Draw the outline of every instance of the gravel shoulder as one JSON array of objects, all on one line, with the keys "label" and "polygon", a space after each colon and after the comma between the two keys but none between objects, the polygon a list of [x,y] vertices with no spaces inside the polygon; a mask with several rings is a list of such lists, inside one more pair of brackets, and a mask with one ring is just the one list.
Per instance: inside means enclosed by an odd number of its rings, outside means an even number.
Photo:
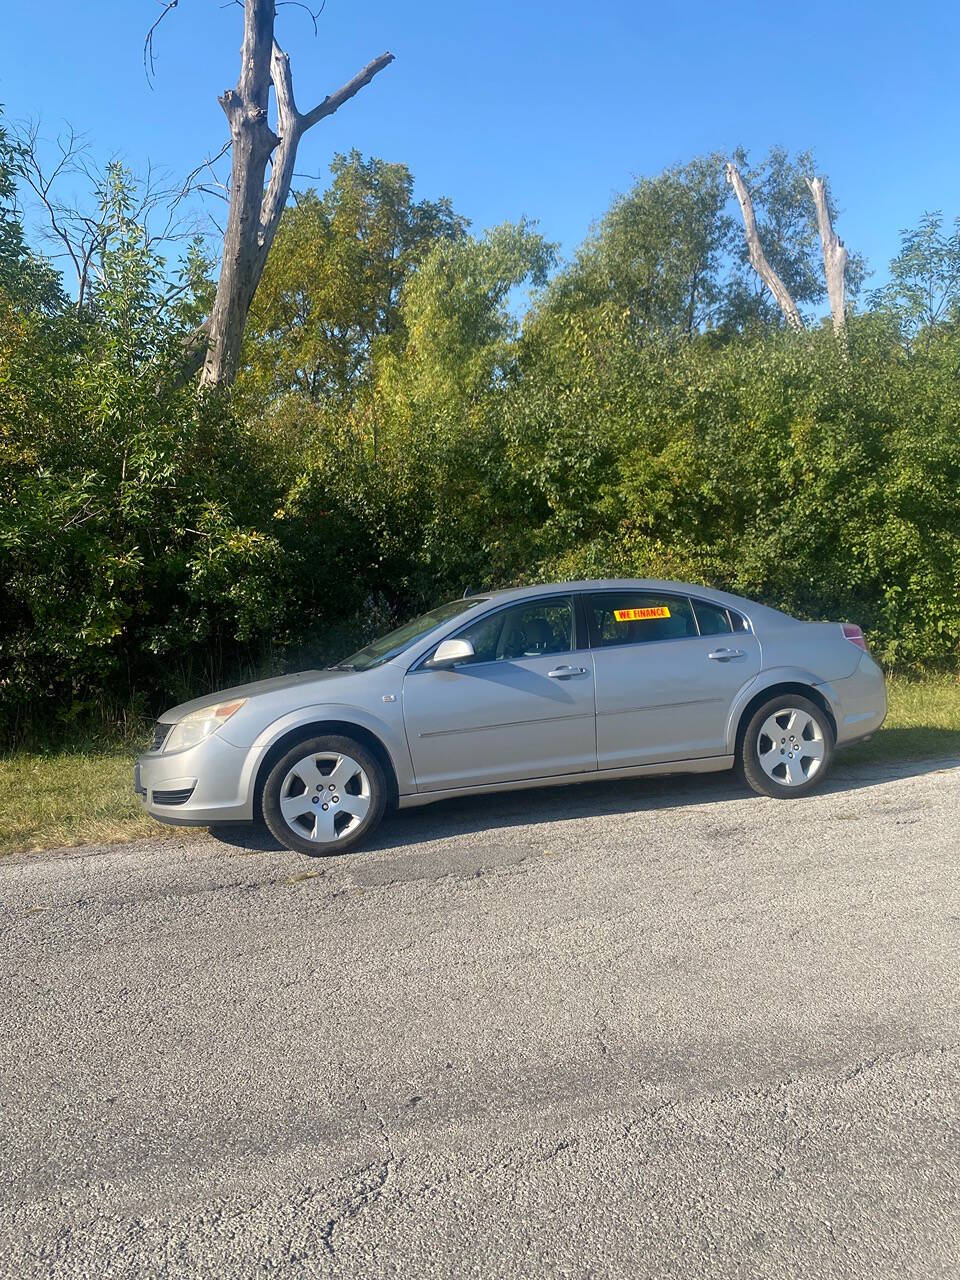
[{"label": "gravel shoulder", "polygon": [[955,1277],[960,1247],[960,760],[838,769],[825,791],[800,801],[761,800],[722,776],[589,785],[448,803],[389,818],[370,850],[318,862],[285,853],[251,831],[7,857],[0,864],[0,945],[6,985],[0,1020],[0,1277],[331,1276]]}]

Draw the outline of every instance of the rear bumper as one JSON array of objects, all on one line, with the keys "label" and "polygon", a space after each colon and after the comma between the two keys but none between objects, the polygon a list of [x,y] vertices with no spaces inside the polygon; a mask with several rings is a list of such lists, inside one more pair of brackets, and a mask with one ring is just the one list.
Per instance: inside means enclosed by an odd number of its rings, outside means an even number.
[{"label": "rear bumper", "polygon": [[841,747],[850,746],[875,732],[883,725],[887,712],[887,701],[885,681],[882,670],[868,654],[864,652],[853,674],[843,679],[835,680],[818,687],[830,703],[837,726],[836,746]]},{"label": "rear bumper", "polygon": [[249,748],[236,748],[216,734],[189,750],[169,754],[146,752],[138,758],[134,767],[134,786],[144,810],[159,821],[172,825],[208,825],[249,821],[253,818],[252,802],[244,768],[250,755]]}]

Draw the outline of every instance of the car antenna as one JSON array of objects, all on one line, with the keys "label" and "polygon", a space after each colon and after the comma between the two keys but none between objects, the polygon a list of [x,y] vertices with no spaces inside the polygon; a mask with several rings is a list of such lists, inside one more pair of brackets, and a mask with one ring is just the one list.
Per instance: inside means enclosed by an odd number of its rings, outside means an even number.
[{"label": "car antenna", "polygon": [[475,589],[471,586],[468,585],[464,591],[462,598],[465,599],[472,597],[476,594]]}]

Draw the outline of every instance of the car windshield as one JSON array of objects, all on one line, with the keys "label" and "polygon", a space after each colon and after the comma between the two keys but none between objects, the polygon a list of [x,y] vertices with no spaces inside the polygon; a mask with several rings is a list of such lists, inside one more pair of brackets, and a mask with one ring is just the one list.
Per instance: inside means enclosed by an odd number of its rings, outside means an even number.
[{"label": "car windshield", "polygon": [[404,624],[398,628],[375,640],[337,664],[337,669],[364,671],[380,665],[398,655],[442,624],[485,603],[482,597],[473,597],[446,603]]}]

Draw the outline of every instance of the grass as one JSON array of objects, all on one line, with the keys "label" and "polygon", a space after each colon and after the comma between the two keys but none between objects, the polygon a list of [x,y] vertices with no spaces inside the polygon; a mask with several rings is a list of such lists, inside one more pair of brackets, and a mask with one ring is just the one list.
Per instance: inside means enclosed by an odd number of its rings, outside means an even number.
[{"label": "grass", "polygon": [[142,811],[132,789],[132,767],[136,748],[128,744],[109,746],[98,744],[92,747],[46,752],[15,752],[0,758],[0,854],[90,843],[112,843],[177,829],[163,828]]},{"label": "grass", "polygon": [[[157,837],[165,832],[181,835],[190,828],[165,828],[143,813],[132,791],[132,766],[137,744],[129,742],[95,744],[48,752],[19,751],[0,758],[0,854],[75,845],[113,843],[145,836]],[[890,711],[885,726],[872,740],[842,753],[843,763],[877,763],[960,755],[960,675],[938,675],[921,678],[893,677],[889,682]]]},{"label": "grass", "polygon": [[844,763],[871,763],[903,761],[960,755],[960,674],[949,673],[916,677],[896,676],[888,678],[889,711],[884,726],[871,740],[844,751],[837,757]]}]

